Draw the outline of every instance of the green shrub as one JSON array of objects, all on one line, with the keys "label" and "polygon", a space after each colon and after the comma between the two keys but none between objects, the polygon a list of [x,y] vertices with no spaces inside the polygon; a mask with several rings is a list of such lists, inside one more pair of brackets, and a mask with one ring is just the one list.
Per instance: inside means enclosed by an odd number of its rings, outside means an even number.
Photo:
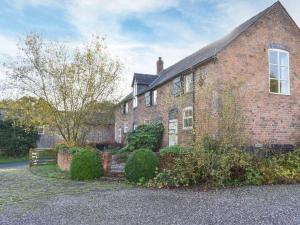
[{"label": "green shrub", "polygon": [[130,156],[125,166],[125,173],[126,179],[130,181],[131,182],[135,182],[146,181],[154,177],[156,169],[159,165],[159,161],[157,156],[151,150],[147,149],[140,149],[135,151],[130,155]]},{"label": "green shrub", "polygon": [[182,148],[176,145],[175,146],[171,146],[167,147],[161,149],[159,153],[160,153],[160,156],[170,155],[175,156],[179,155],[182,150]]},{"label": "green shrub", "polygon": [[70,172],[71,179],[78,180],[89,180],[97,178],[103,176],[104,172],[103,170],[101,161],[99,156],[95,150],[89,149],[75,148],[76,152],[74,155],[71,163]]},{"label": "green shrub", "polygon": [[128,133],[127,138],[127,142],[126,151],[132,152],[133,151],[137,149],[143,148],[147,148],[153,151],[158,151],[158,150],[160,146],[164,129],[162,123],[154,123],[152,124],[144,125],[140,126],[135,130]]},{"label": "green shrub", "polygon": [[22,129],[24,128],[18,126],[14,126],[12,121],[6,121],[0,120],[0,152],[4,152],[4,155],[14,157],[23,156],[27,154],[28,154],[30,148],[34,148],[36,146],[36,142],[38,139],[38,134],[34,129],[28,130],[30,129]]},{"label": "green shrub", "polygon": [[246,184],[250,185],[273,184],[279,184],[300,183],[300,150],[296,150],[290,153],[276,155],[269,158],[259,158],[254,155],[229,146],[217,146],[216,151],[211,148],[205,148],[203,144],[199,144],[191,151],[186,151],[176,156],[175,159],[174,164],[171,169],[167,169],[160,172],[149,183],[150,186],[162,187],[171,186],[182,186],[199,184],[203,184],[213,186],[240,185]]}]

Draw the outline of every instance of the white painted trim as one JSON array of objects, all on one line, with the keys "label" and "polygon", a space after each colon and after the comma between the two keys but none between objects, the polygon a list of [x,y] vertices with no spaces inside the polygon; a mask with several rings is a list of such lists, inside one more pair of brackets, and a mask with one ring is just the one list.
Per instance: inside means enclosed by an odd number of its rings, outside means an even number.
[{"label": "white painted trim", "polygon": [[[268,57],[269,75],[269,94],[282,95],[288,96],[291,95],[290,92],[290,56],[289,52],[281,49],[271,48],[269,49],[268,50]],[[274,65],[278,67],[278,70],[280,69],[281,65],[279,64],[271,64],[270,59],[270,51],[274,51],[277,52],[277,57],[278,63],[280,62],[279,55],[278,53],[280,52],[287,53],[288,57],[288,63],[287,67],[288,71],[288,76],[287,80],[288,86],[288,93],[280,93],[281,92],[280,85],[281,80],[280,73],[282,72],[278,71],[278,72],[279,77],[278,81],[278,89],[280,92],[278,93],[270,91],[271,80],[277,80],[275,79],[271,79],[271,65]]]},{"label": "white painted trim", "polygon": [[[182,112],[182,129],[185,130],[192,130],[193,128],[194,119],[193,116],[193,107],[191,106],[184,108]],[[190,119],[188,118],[192,118],[192,126],[190,127],[185,127],[184,122],[185,119]],[[190,110],[192,111],[192,116],[186,117],[185,116],[185,111],[187,111]]]}]

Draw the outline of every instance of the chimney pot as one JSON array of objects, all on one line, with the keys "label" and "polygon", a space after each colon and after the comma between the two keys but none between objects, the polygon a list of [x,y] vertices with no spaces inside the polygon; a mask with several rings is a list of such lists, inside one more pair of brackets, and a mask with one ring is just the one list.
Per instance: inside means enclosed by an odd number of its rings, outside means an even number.
[{"label": "chimney pot", "polygon": [[157,63],[157,74],[159,74],[164,68],[164,63],[161,57],[159,57]]}]

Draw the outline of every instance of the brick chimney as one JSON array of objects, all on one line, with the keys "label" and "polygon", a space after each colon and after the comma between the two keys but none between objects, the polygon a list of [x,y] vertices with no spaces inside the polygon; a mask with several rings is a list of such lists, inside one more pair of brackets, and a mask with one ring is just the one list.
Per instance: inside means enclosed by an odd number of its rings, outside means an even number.
[{"label": "brick chimney", "polygon": [[161,57],[159,57],[157,63],[156,62],[157,66],[157,74],[159,74],[164,68],[164,63]]}]

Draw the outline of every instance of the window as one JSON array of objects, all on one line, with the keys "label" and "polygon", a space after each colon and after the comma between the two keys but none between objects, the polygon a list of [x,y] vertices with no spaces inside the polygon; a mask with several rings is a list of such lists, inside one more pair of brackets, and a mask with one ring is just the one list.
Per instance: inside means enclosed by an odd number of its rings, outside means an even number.
[{"label": "window", "polygon": [[193,109],[192,107],[188,107],[183,110],[183,129],[188,130],[193,128]]},{"label": "window", "polygon": [[146,92],[145,95],[145,105],[147,106],[151,106],[151,96],[150,92]]},{"label": "window", "polygon": [[186,75],[185,78],[185,93],[188,93],[192,91],[193,89],[193,78],[192,74],[188,74],[190,75]]},{"label": "window", "polygon": [[123,109],[123,114],[128,114],[129,107],[128,106],[128,102],[126,102],[125,104],[124,102]]},{"label": "window", "polygon": [[124,133],[128,133],[128,123],[126,121],[124,124]]},{"label": "window", "polygon": [[133,106],[135,109],[138,105],[137,90],[137,84],[135,81],[133,89]]},{"label": "window", "polygon": [[178,77],[174,79],[173,82],[173,95],[176,96],[180,95],[180,93],[182,90],[181,91],[182,87],[182,84],[181,79],[182,78]]},{"label": "window", "polygon": [[37,127],[37,129],[38,135],[44,135],[45,133],[45,126],[41,126]]},{"label": "window", "polygon": [[133,130],[136,130],[138,126],[137,123],[133,123]]},{"label": "window", "polygon": [[118,136],[120,143],[122,139],[122,128],[119,128],[118,131]]},{"label": "window", "polygon": [[148,119],[144,119],[144,123],[145,125],[150,124],[150,120]]},{"label": "window", "polygon": [[152,93],[152,103],[153,105],[157,105],[157,90],[154,90]]},{"label": "window", "polygon": [[290,94],[289,79],[289,53],[283,50],[275,49],[269,49],[269,67],[270,89],[270,93],[282,94],[286,95]]}]

